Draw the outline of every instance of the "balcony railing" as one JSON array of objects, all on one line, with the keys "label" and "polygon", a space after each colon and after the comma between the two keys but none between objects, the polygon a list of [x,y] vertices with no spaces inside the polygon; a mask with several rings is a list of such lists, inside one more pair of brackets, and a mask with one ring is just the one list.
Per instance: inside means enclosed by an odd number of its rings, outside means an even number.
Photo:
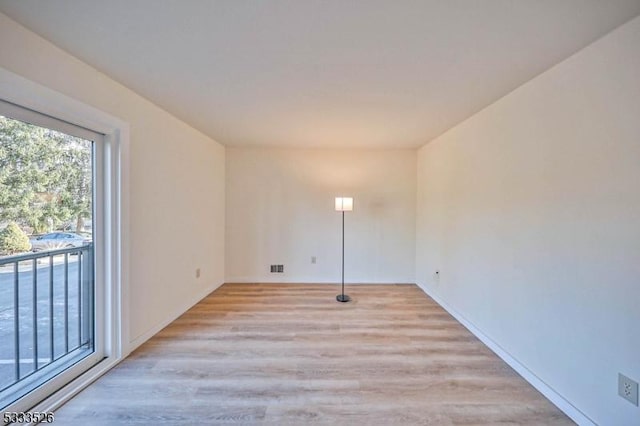
[{"label": "balcony railing", "polygon": [[0,408],[4,407],[59,372],[70,361],[74,362],[93,352],[93,315],[94,303],[93,244],[24,254],[0,258],[0,358]]}]

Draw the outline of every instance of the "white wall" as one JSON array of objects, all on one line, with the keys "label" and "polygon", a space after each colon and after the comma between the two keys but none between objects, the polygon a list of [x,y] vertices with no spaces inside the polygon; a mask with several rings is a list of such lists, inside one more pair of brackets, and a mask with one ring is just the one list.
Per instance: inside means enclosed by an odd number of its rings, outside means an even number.
[{"label": "white wall", "polygon": [[[226,273],[229,282],[341,282],[341,214],[334,210],[334,196],[354,196],[354,211],[345,213],[345,282],[391,283],[414,282],[416,150],[237,149],[229,148],[227,152],[227,231],[226,240],[227,252]],[[269,264],[284,264],[285,274],[270,274]],[[317,264],[311,264],[311,256],[317,256]]]},{"label": "white wall", "polygon": [[[635,19],[478,113],[422,148],[418,155],[418,184],[416,278],[426,291],[441,299],[567,400],[599,425],[640,425],[640,409],[617,396],[617,372],[640,381],[640,18]],[[432,277],[436,268],[442,272],[439,282]]]},{"label": "white wall", "polygon": [[[224,234],[225,152],[222,146],[121,85],[0,14],[0,67],[118,117],[130,124],[130,217],[129,254],[129,333],[132,346],[139,344],[224,281]],[[202,277],[196,281],[194,270],[201,267]]]}]

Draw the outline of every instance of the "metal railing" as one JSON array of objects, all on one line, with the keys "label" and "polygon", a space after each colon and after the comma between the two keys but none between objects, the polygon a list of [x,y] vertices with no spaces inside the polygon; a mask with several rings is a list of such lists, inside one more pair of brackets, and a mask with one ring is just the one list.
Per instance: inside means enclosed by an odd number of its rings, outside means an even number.
[{"label": "metal railing", "polygon": [[17,255],[0,258],[0,337],[3,342],[0,352],[0,393],[39,372],[46,373],[46,367],[82,349],[93,349],[93,301],[94,285],[93,262],[93,244]]}]

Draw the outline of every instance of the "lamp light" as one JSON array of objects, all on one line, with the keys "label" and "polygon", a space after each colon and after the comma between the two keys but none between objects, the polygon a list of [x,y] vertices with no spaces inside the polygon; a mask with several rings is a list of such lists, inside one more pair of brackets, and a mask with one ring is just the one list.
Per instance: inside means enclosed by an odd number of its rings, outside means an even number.
[{"label": "lamp light", "polygon": [[335,197],[335,210],[342,213],[342,279],[341,294],[336,296],[336,300],[340,302],[348,302],[351,300],[349,296],[344,294],[344,211],[353,211],[353,197]]},{"label": "lamp light", "polygon": [[353,209],[353,198],[349,197],[336,197],[335,200],[335,210],[338,211],[352,211]]}]

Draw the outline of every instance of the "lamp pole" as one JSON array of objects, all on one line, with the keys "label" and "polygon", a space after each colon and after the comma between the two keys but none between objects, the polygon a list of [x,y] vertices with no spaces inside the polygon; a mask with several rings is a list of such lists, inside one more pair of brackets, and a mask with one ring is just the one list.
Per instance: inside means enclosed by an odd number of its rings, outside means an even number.
[{"label": "lamp pole", "polygon": [[344,299],[344,225],[345,213],[346,212],[342,211],[342,276],[341,274],[342,280],[341,279],[342,285],[342,289],[341,293],[342,295],[342,299]]},{"label": "lamp pole", "polygon": [[344,239],[345,233],[345,213],[344,206],[342,206],[341,210],[342,216],[342,270],[341,279],[342,277],[341,284],[341,294],[336,296],[336,300],[340,302],[348,302],[351,300],[349,296],[344,294],[344,261],[345,243],[344,245],[345,237]]}]

